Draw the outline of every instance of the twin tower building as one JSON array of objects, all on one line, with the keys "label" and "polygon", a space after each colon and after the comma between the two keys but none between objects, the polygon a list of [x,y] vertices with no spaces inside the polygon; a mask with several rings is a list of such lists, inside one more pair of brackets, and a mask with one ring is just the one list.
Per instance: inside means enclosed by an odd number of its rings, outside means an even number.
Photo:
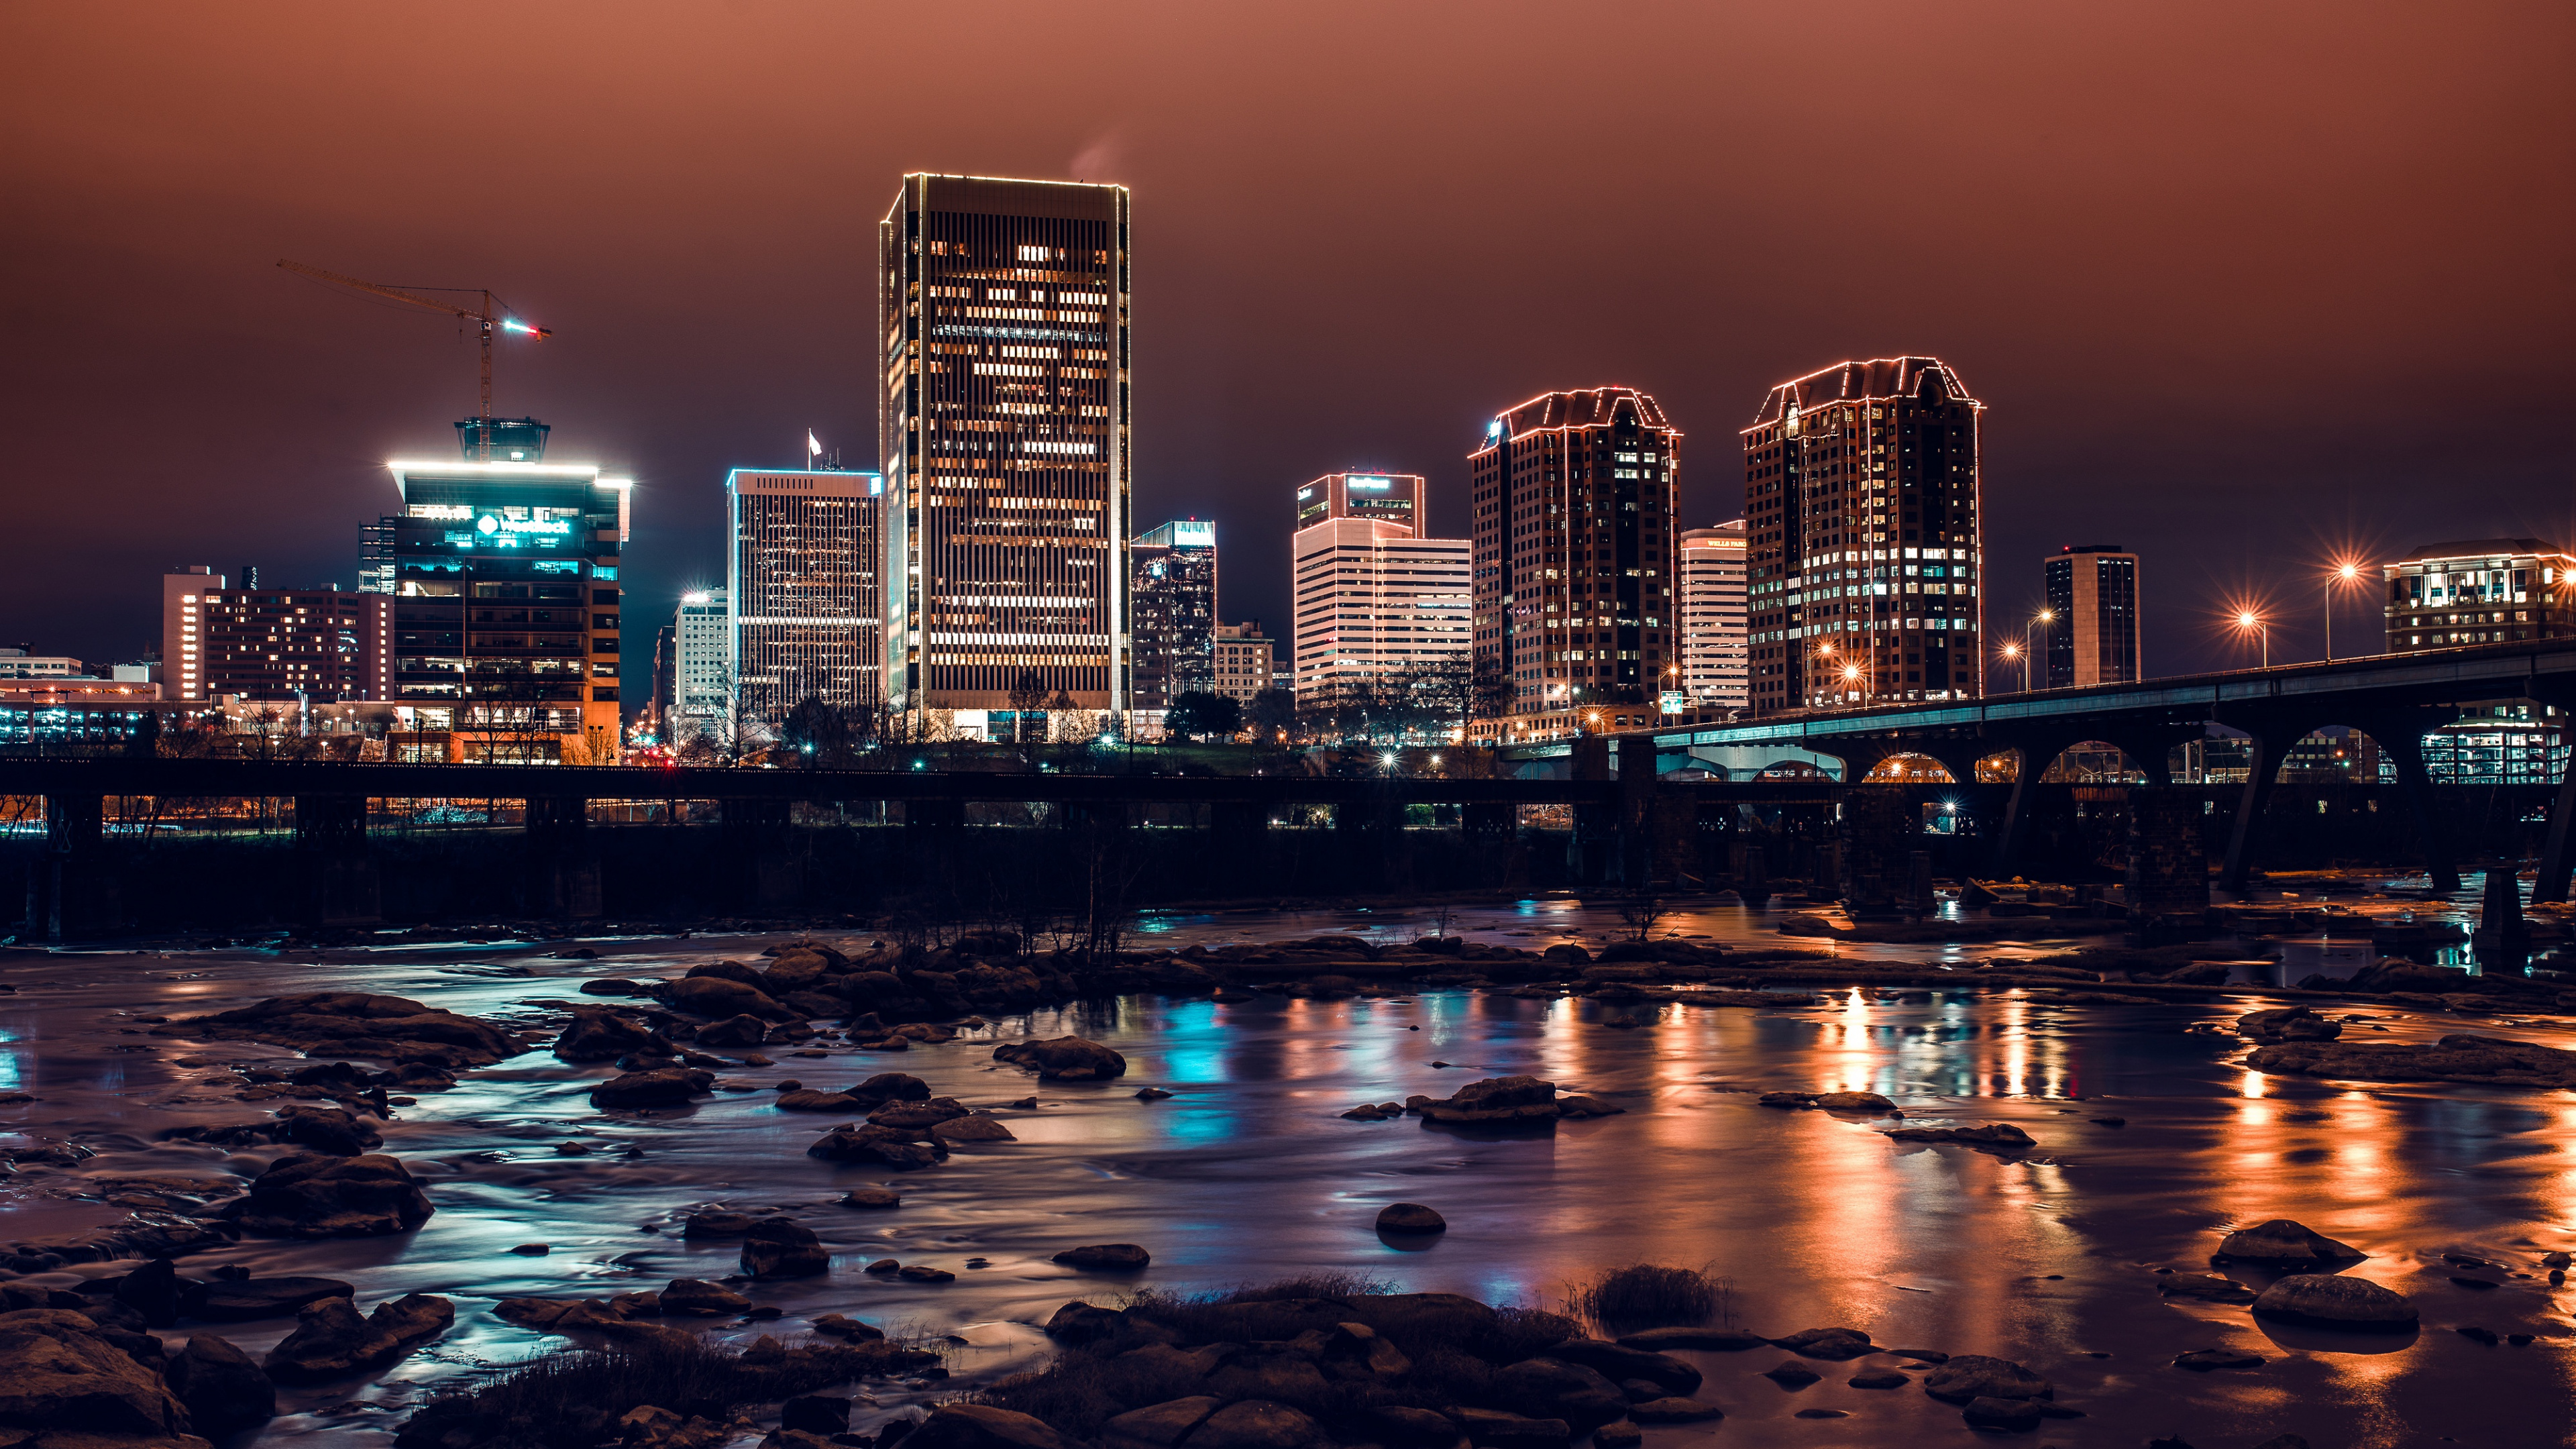
[{"label": "twin tower building", "polygon": [[[1675,510],[1679,433],[1653,397],[1622,386],[1547,393],[1494,415],[1470,452],[1467,538],[1433,537],[1422,478],[1394,473],[1329,474],[1298,493],[1293,680],[1300,695],[1441,669],[1474,671],[1481,714],[1521,739],[1729,706],[1759,712],[1971,697],[1981,692],[1978,404],[1941,361],[1910,357],[1839,365],[1774,387],[1742,437],[1746,510],[1741,526],[1683,532]],[[882,706],[937,734],[1033,709],[1126,718],[1213,673],[1214,544],[1201,571],[1174,529],[1140,530],[1132,502],[1129,194],[1122,186],[910,175],[880,226],[879,472],[737,470],[727,481],[733,545],[727,576],[736,692]]]}]

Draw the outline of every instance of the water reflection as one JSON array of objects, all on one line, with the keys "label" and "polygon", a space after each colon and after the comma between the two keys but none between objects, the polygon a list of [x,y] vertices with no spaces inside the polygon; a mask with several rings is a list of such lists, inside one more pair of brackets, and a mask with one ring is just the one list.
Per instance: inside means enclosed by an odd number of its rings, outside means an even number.
[{"label": "water reflection", "polygon": [[[723,1094],[669,1118],[602,1118],[584,1096],[603,1071],[526,1056],[403,1111],[386,1144],[428,1179],[440,1213],[412,1238],[313,1244],[248,1243],[190,1263],[338,1274],[362,1283],[361,1303],[412,1289],[456,1296],[460,1323],[441,1348],[359,1395],[393,1417],[421,1385],[559,1345],[490,1317],[498,1296],[600,1293],[731,1272],[733,1247],[638,1231],[698,1204],[784,1205],[824,1236],[837,1261],[830,1279],[756,1289],[796,1321],[822,1311],[989,1335],[972,1372],[1003,1372],[1043,1346],[1029,1328],[1068,1298],[1115,1289],[1047,1261],[1075,1242],[1139,1241],[1157,1258],[1150,1282],[1186,1292],[1315,1268],[1376,1273],[1411,1288],[1553,1305],[1570,1285],[1624,1260],[1703,1264],[1733,1281],[1736,1319],[1766,1333],[1844,1322],[1891,1343],[2014,1356],[2048,1373],[2091,1418],[2051,1432],[2065,1444],[2125,1442],[2138,1424],[2227,1444],[2294,1429],[2328,1443],[2517,1442],[2528,1406],[2568,1402],[2567,1355],[2490,1351],[2448,1332],[2354,1347],[2260,1330],[2242,1309],[2163,1299],[2149,1270],[2198,1271],[2225,1225],[2288,1215],[2365,1249],[2369,1276],[2417,1296],[2429,1325],[2562,1326],[2556,1289],[2525,1279],[2480,1296],[2453,1286],[2437,1255],[2452,1246],[2519,1264],[2576,1239],[2576,1105],[2499,1088],[2352,1088],[2245,1072],[2239,1040],[2183,1032],[2241,1006],[2063,1007],[2016,993],[1838,991],[1808,1009],[1749,1009],[1430,991],[1362,1000],[1106,1001],[1038,1012],[896,1060],[845,1051],[727,1075],[837,1085],[896,1069],[978,1105],[1038,1096],[1039,1109],[1004,1112],[1016,1138],[913,1175],[823,1164],[802,1155],[819,1123],[774,1111],[765,1092]],[[57,958],[21,970],[0,1063],[46,1043],[44,1129],[106,1144],[96,1174],[225,1171],[223,1155],[158,1140],[166,1126],[243,1119],[239,1103],[195,1103],[166,1053],[123,1053],[110,1010],[222,1008],[276,990],[368,989],[531,1024],[583,974],[657,974],[761,941],[615,943],[596,964],[546,960],[531,948],[408,950],[307,962],[208,955],[181,973],[135,958]],[[1798,1406],[1849,1410],[1849,1442],[1927,1442],[1961,1433],[1956,1412],[1917,1395],[1870,1395],[1830,1381],[1792,1398],[1753,1376],[1770,1357],[1702,1355],[1730,1443],[1818,1445]],[[1628,1113],[1515,1135],[1341,1120],[1339,1111],[1521,1071],[1606,1097]],[[1876,1090],[1930,1122],[2012,1121],[2039,1143],[2018,1156],[1889,1141],[1859,1116],[1760,1108],[1756,1092]],[[1072,1032],[1110,1043],[1131,1061],[1119,1083],[1042,1085],[989,1059],[990,1041]],[[2190,1376],[2162,1367],[2175,1352],[2219,1342],[2277,1358],[2261,1376]],[[1438,1206],[1453,1227],[1428,1245],[1382,1242],[1373,1216],[1400,1199]],[[1614,927],[1569,902],[1525,902],[1490,913],[1499,929]],[[298,1391],[268,1442],[350,1432],[347,1418],[307,1414],[338,1395]],[[881,1255],[961,1270],[945,1288],[866,1278],[856,1266]],[[831,1205],[861,1183],[896,1185],[904,1208],[870,1216]],[[1224,923],[1225,933],[1319,934],[1334,922],[1289,917]],[[2426,1041],[2445,1025],[2414,1015],[2388,1021],[2390,1041]],[[1167,940],[1216,939],[1219,925],[1175,922]],[[237,1334],[256,1353],[287,1330],[275,1322]],[[225,1044],[217,1061],[284,1055]],[[568,1137],[594,1146],[587,1158],[552,1155]],[[544,1259],[507,1254],[532,1239],[554,1246]],[[1179,1095],[1135,1101],[1145,1083]]]}]

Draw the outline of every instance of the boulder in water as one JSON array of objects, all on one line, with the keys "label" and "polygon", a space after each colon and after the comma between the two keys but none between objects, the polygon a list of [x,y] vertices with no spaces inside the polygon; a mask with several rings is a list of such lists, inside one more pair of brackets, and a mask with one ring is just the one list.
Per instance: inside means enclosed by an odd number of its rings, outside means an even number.
[{"label": "boulder in water", "polygon": [[2405,1296],[2366,1280],[2325,1273],[2296,1273],[2279,1279],[2257,1297],[2251,1310],[2255,1315],[2305,1326],[2360,1332],[2412,1332],[2418,1327],[2419,1316],[2415,1305]]},{"label": "boulder in water", "polygon": [[395,1157],[371,1154],[353,1157],[300,1155],[279,1159],[251,1184],[249,1192],[221,1213],[252,1235],[274,1237],[325,1238],[387,1235],[417,1229],[434,1212],[422,1188]]},{"label": "boulder in water", "polygon": [[1030,1415],[979,1404],[953,1402],[937,1406],[904,1441],[915,1449],[1072,1449],[1068,1442],[1051,1427]]},{"label": "boulder in water", "polygon": [[310,1382],[347,1375],[387,1365],[452,1324],[455,1310],[447,1299],[432,1295],[414,1294],[380,1304],[362,1320],[349,1299],[321,1298],[300,1311],[298,1328],[268,1354],[264,1366],[271,1379],[289,1382]]},{"label": "boulder in water", "polygon": [[0,1316],[0,1422],[19,1430],[51,1431],[80,1436],[148,1436],[158,1444],[187,1431],[188,1411],[157,1376],[106,1338],[92,1319],[68,1310],[31,1307]]},{"label": "boulder in water", "polygon": [[995,1047],[992,1058],[1035,1071],[1042,1080],[1079,1081],[1112,1079],[1124,1075],[1128,1067],[1123,1055],[1101,1044],[1069,1035],[1051,1039],[1037,1039]]},{"label": "boulder in water", "polygon": [[2225,1259],[2284,1266],[2339,1265],[2362,1261],[2368,1255],[2345,1244],[2317,1233],[2292,1219],[2273,1219],[2227,1233],[2215,1256]]},{"label": "boulder in water", "polygon": [[1140,1246],[1132,1244],[1100,1244],[1076,1247],[1054,1254],[1051,1261],[1079,1268],[1114,1271],[1137,1271],[1149,1267],[1151,1260],[1149,1252]]},{"label": "boulder in water", "polygon": [[1557,1103],[1555,1083],[1523,1075],[1478,1080],[1468,1084],[1450,1098],[1427,1100],[1418,1109],[1427,1120],[1450,1123],[1540,1123],[1556,1120],[1561,1114]]},{"label": "boulder in water", "polygon": [[1396,1203],[1383,1208],[1376,1220],[1376,1228],[1382,1232],[1411,1234],[1444,1232],[1448,1224],[1440,1213],[1425,1205],[1409,1203]]},{"label": "boulder in water", "polygon": [[712,1072],[696,1068],[666,1067],[629,1072],[599,1084],[591,1093],[591,1105],[605,1111],[663,1108],[687,1104],[694,1097],[712,1093],[714,1079]]},{"label": "boulder in water", "polygon": [[276,1415],[274,1383],[255,1361],[228,1340],[213,1334],[193,1334],[183,1351],[169,1360],[164,1377],[171,1392],[187,1407],[192,1429],[205,1436],[222,1435],[263,1423]]},{"label": "boulder in water", "polygon": [[1963,1403],[1981,1399],[2014,1400],[2053,1399],[2053,1385],[2045,1378],[2012,1361],[1986,1355],[1954,1354],[1925,1376],[1924,1391],[1936,1398]]},{"label": "boulder in water", "polygon": [[771,1279],[821,1276],[829,1270],[829,1255],[816,1233],[784,1218],[772,1217],[759,1220],[745,1235],[740,1257],[742,1270],[756,1279]]}]

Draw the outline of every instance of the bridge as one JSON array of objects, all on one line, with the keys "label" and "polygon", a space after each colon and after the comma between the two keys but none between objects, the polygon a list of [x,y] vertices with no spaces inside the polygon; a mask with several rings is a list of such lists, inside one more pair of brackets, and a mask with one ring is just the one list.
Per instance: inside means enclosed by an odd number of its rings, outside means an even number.
[{"label": "bridge", "polygon": [[[2007,694],[1966,702],[1803,713],[1749,723],[1621,732],[1614,738],[1651,740],[1660,771],[1696,765],[1749,775],[1783,761],[1837,761],[1844,782],[1858,782],[1883,760],[1906,755],[1931,758],[1962,784],[1975,782],[1978,762],[2003,754],[2014,758],[2014,780],[1997,846],[1998,862],[2018,860],[2028,820],[2029,792],[2049,763],[2068,748],[2094,740],[2114,745],[2153,786],[2171,786],[2169,751],[2219,724],[2250,738],[2250,766],[2233,822],[2221,880],[2229,890],[2244,887],[2282,761],[2295,742],[2329,725],[2356,729],[2376,741],[2395,769],[2398,784],[2425,843],[2428,870],[2437,889],[2457,890],[2459,871],[2432,795],[2422,736],[2459,720],[2470,704],[2523,699],[2564,711],[2576,706],[2576,640],[2543,640],[2174,677],[2124,684]],[[2552,805],[2535,900],[2567,900],[2576,803],[2576,766],[2564,773]],[[1576,741],[1504,748],[1525,774],[1556,773],[1576,752]]]},{"label": "bridge", "polygon": [[[2294,742],[2328,724],[2363,730],[2388,753],[2435,886],[2456,890],[2460,876],[2421,740],[2477,702],[2524,699],[2560,707],[2576,697],[2576,640],[2219,673],[2120,685],[1612,735],[1504,749],[1498,764],[1463,756],[1451,771],[1335,776],[1297,770],[1247,775],[1124,773],[1083,769],[799,769],[349,762],[105,755],[0,758],[0,796],[42,797],[44,840],[29,863],[29,923],[59,939],[93,879],[148,893],[153,867],[121,856],[107,801],[293,799],[294,870],[308,874],[317,918],[366,919],[372,892],[369,801],[521,801],[529,914],[598,914],[599,870],[592,801],[716,801],[725,861],[775,857],[798,803],[884,806],[924,863],[951,858],[975,804],[1047,805],[1046,824],[1094,832],[1124,828],[1139,806],[1179,807],[1207,832],[1203,855],[1246,865],[1276,857],[1262,844],[1281,810],[1323,806],[1351,860],[1389,860],[1414,847],[1400,831],[1410,806],[1450,806],[1480,884],[1518,837],[1522,806],[1570,806],[1564,882],[1581,885],[1732,881],[1750,892],[1765,879],[1761,850],[1794,850],[1818,878],[1838,881],[1858,906],[1928,896],[1930,849],[1954,869],[2010,870],[2024,855],[2039,805],[2063,806],[2069,786],[2043,786],[2037,777],[2065,748],[2094,739],[2117,746],[2151,783],[2127,791],[2133,911],[2143,890],[2183,916],[2208,899],[2203,824],[2233,792],[2221,884],[2240,891],[2250,877],[2281,759]],[[2216,722],[2250,736],[2251,769],[2244,785],[2220,791],[2173,784],[2166,754]],[[2536,900],[2567,899],[2576,773],[2569,773],[2550,807]],[[1987,839],[1926,840],[1926,795],[1968,802]],[[1936,788],[1868,782],[1872,766],[1899,754],[1929,757],[1960,783]],[[1827,762],[1841,778],[1761,779],[1762,761]],[[1977,763],[2004,754],[2015,760],[2011,784],[1978,784]],[[2161,885],[2140,883],[2141,854],[2158,855]],[[1672,778],[1691,765],[1713,767],[1722,778]],[[780,893],[757,883],[741,894],[766,902]]]}]

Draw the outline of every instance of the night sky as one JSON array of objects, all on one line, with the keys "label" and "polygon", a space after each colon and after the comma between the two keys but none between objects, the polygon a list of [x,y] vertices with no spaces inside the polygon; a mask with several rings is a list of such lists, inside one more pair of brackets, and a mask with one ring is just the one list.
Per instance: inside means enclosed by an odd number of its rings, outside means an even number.
[{"label": "night sky", "polygon": [[[0,573],[0,639],[104,663],[157,647],[157,574],[170,565],[259,566],[268,585],[354,579],[357,525],[394,505],[385,458],[453,455],[452,421],[474,409],[474,350],[454,324],[285,275],[281,256],[392,284],[490,287],[558,337],[501,346],[495,408],[552,422],[555,461],[599,461],[639,479],[627,572],[631,673],[680,589],[722,576],[720,481],[728,465],[794,465],[809,425],[856,466],[874,466],[873,230],[907,169],[1115,181],[1133,188],[1138,523],[1194,515],[1219,521],[1224,614],[1285,628],[1292,488],[1346,465],[1427,473],[1436,532],[1465,534],[1465,455],[1489,414],[1544,389],[1626,383],[1655,393],[1681,429],[1686,526],[1739,513],[1736,437],[1770,384],[1852,356],[1940,355],[1983,401],[1991,630],[2036,608],[2042,555],[2067,542],[2123,542],[2142,553],[2150,675],[2246,662],[2216,616],[2241,597],[2281,609],[2275,660],[2315,656],[2319,564],[2339,546],[2379,559],[2418,542],[2506,534],[2576,537],[2570,362],[2576,10],[2564,5],[1011,5],[716,4],[132,5],[5,7],[6,328],[8,569]],[[2352,600],[2337,651],[2377,640],[2375,596]]]}]

